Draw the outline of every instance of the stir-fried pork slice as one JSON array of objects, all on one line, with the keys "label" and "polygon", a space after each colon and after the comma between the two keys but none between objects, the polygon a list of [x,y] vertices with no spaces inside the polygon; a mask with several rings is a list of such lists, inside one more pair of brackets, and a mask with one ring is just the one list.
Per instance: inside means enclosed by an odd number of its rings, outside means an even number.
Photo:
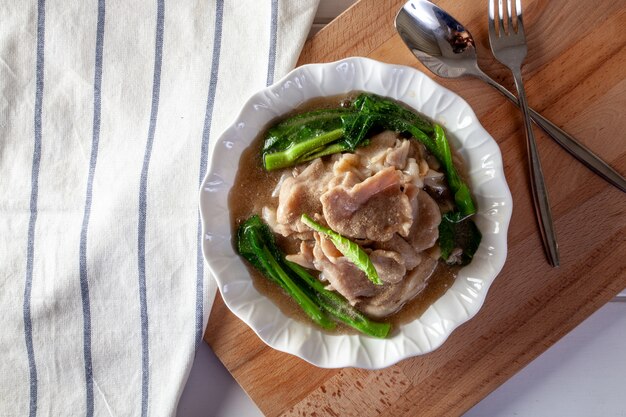
[{"label": "stir-fried pork slice", "polygon": [[414,231],[414,226],[417,221],[419,217],[419,208],[418,195],[422,190],[416,186],[412,184],[405,184],[404,191],[408,198],[411,209],[412,215],[414,221],[411,227],[411,231]]},{"label": "stir-fried pork slice", "polygon": [[402,260],[407,271],[414,269],[421,261],[421,255],[404,239],[397,234],[394,234],[392,238],[385,242],[376,242],[375,247],[377,249],[396,252]]},{"label": "stir-fried pork slice", "polygon": [[326,168],[320,158],[309,164],[298,176],[287,178],[283,181],[279,194],[279,202],[276,214],[276,223],[286,226],[282,231],[274,230],[286,236],[290,234],[284,234],[285,230],[293,232],[306,232],[311,230],[299,220],[303,213],[310,215],[322,212],[322,206],[320,202],[319,197],[325,190],[332,175]]},{"label": "stir-fried pork slice", "polygon": [[377,272],[380,279],[384,282],[393,284],[401,281],[404,277],[407,271],[403,260],[397,252],[380,250],[374,250],[369,255],[370,260],[371,260]]},{"label": "stir-fried pork slice", "polygon": [[372,174],[372,173],[369,169],[365,168],[362,164],[361,158],[357,155],[349,153],[344,153],[333,163],[332,168],[335,177],[343,177],[344,174],[350,173],[354,175],[358,180],[359,183]]},{"label": "stir-fried pork slice", "polygon": [[411,206],[408,198],[401,189],[402,174],[390,166],[349,189],[339,186],[330,189],[320,197],[324,216],[330,228],[341,234],[350,238],[369,239],[376,241],[388,241],[396,232],[403,236],[408,235],[413,219]]},{"label": "stir-fried pork slice", "polygon": [[425,161],[421,160],[419,163],[413,158],[408,158],[406,165],[402,172],[403,172],[403,182],[410,183],[416,187],[421,188],[424,186],[424,182],[421,173],[422,168],[420,164],[425,164]]},{"label": "stir-fried pork slice", "polygon": [[277,233],[283,236],[288,236],[295,239],[305,240],[313,240],[313,231],[302,224],[300,227],[300,232],[296,231],[292,224],[283,224],[278,222],[276,218],[276,210],[266,206],[262,208],[262,213],[261,215],[263,219],[273,232]]},{"label": "stir-fried pork slice", "polygon": [[405,168],[410,149],[410,144],[409,140],[398,140],[396,144],[395,148],[388,151],[385,157],[385,165],[394,167],[401,170]]},{"label": "stir-fried pork slice", "polygon": [[363,166],[367,166],[379,164],[383,164],[389,149],[393,148],[399,135],[393,131],[385,131],[372,137],[368,146],[359,148],[355,151],[355,155],[361,156]]},{"label": "stir-fried pork slice", "polygon": [[388,316],[398,311],[405,303],[413,298],[421,291],[425,288],[428,278],[433,274],[438,263],[436,254],[429,254],[423,258],[419,266],[410,271],[403,280],[396,284],[386,284],[373,296],[368,298],[364,298],[358,303],[357,308],[366,314],[374,318],[379,318]]},{"label": "stir-fried pork slice", "polygon": [[352,172],[347,172],[343,174],[334,177],[329,181],[328,186],[329,189],[337,186],[341,186],[344,188],[351,188],[355,185],[362,181],[357,175]]},{"label": "stir-fried pork slice", "polygon": [[270,196],[274,198],[279,197],[280,191],[283,183],[287,178],[291,178],[293,175],[287,172],[283,172]]},{"label": "stir-fried pork slice", "polygon": [[335,247],[331,248],[327,244],[333,245],[330,241],[316,233],[315,238],[316,243],[313,249],[314,258],[313,263],[316,269],[321,271],[320,279],[327,281],[332,289],[336,290],[346,298],[350,303],[354,304],[359,301],[361,297],[369,297],[377,293],[377,286],[371,282],[361,270],[356,267],[353,263],[343,256],[335,256],[338,252]]},{"label": "stir-fried pork slice", "polygon": [[315,235],[315,239],[316,245],[320,248],[322,252],[331,262],[336,263],[338,258],[342,257],[343,255],[336,247],[329,238],[320,234],[316,232]]},{"label": "stir-fried pork slice", "polygon": [[319,260],[317,264],[325,264],[322,269],[321,278],[328,281],[331,289],[338,291],[341,294],[354,306],[362,297],[370,297],[376,294],[377,290],[376,285],[371,282],[361,270],[345,257],[337,258],[337,263],[331,263],[327,260]]},{"label": "stir-fried pork slice", "polygon": [[400,138],[397,133],[391,131],[387,131],[374,136],[367,147],[356,149],[355,154],[361,157],[361,164],[371,171],[376,172],[391,166],[401,170],[405,169],[409,158],[420,158],[419,151],[416,145],[414,147],[412,140]]},{"label": "stir-fried pork slice", "polygon": [[438,205],[428,193],[419,189],[417,193],[411,201],[414,207],[417,202],[417,215],[411,227],[407,240],[418,253],[434,246],[439,236],[439,225],[441,222],[441,214]]},{"label": "stir-fried pork slice", "polygon": [[315,269],[314,262],[313,247],[314,245],[312,239],[307,241],[302,241],[300,245],[300,251],[295,254],[288,255],[285,257],[288,261],[293,262],[305,268],[310,269]]}]

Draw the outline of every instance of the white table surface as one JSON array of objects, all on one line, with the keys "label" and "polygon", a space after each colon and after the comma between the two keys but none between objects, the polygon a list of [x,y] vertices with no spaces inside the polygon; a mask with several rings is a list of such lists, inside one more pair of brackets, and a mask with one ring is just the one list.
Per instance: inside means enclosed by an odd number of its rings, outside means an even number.
[{"label": "white table surface", "polygon": [[[595,313],[579,326],[466,413],[464,417],[626,417],[626,289],[622,294],[623,300],[609,303]],[[203,343],[196,356],[195,361],[178,407],[178,417],[260,417],[262,413],[240,387],[208,346]],[[348,7],[355,0],[321,0],[311,33],[314,33]]]}]

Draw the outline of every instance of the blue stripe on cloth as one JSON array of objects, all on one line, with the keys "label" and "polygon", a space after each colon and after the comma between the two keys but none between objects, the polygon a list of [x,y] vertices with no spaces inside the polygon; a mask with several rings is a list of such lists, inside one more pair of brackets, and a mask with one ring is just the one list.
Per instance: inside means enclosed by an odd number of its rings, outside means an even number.
[{"label": "blue stripe on cloth", "polygon": [[[213,44],[212,61],[207,101],[206,105],[205,116],[201,145],[201,153],[199,175],[199,182],[202,183],[207,167],[208,159],[208,148],[216,90],[218,79],[221,45],[224,0],[217,0],[216,5],[215,28]],[[197,247],[197,266],[196,289],[196,325],[195,329],[196,343],[196,349],[202,340],[203,330],[203,319],[204,311],[203,288],[204,267],[202,251],[202,234],[200,220],[198,218]]]},{"label": "blue stripe on cloth", "polygon": [[276,54],[277,32],[278,8],[278,0],[272,0],[271,5],[270,37],[268,58],[268,62],[267,79],[266,84],[267,86],[271,85],[274,81],[275,66]]},{"label": "blue stripe on cloth", "polygon": [[94,80],[94,94],[92,140],[83,220],[81,228],[79,255],[79,269],[83,316],[83,344],[86,391],[86,416],[91,417],[94,413],[93,380],[91,345],[91,323],[89,289],[87,270],[87,241],[92,195],[93,183],[98,153],[101,117],[101,90],[105,10],[105,0],[98,0]]},{"label": "blue stripe on cloth", "polygon": [[34,417],[37,413],[37,372],[34,354],[31,311],[31,293],[33,277],[33,271],[35,228],[37,216],[38,182],[41,155],[42,133],[42,110],[44,83],[44,52],[45,30],[45,0],[38,0],[37,21],[36,66],[36,83],[34,117],[34,144],[31,179],[30,213],[28,229],[27,246],[27,257],[23,309],[25,340],[29,367],[30,389],[29,416]]},{"label": "blue stripe on cloth", "polygon": [[147,186],[149,166],[156,126],[159,102],[161,70],[163,46],[164,18],[164,0],[157,0],[157,12],[154,65],[151,110],[148,134],[140,180],[138,224],[138,273],[140,304],[142,351],[142,382],[141,417],[147,416],[148,408],[149,384],[149,354],[148,321],[146,290],[145,244],[147,211]]}]

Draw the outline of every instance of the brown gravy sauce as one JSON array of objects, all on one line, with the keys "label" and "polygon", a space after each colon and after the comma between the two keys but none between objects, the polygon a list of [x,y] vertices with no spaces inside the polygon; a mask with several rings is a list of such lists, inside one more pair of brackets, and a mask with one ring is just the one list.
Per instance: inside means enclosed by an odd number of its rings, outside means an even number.
[{"label": "brown gravy sauce", "polygon": [[[253,214],[261,214],[262,207],[270,205],[276,206],[278,197],[272,198],[271,194],[284,171],[280,170],[268,172],[263,169],[261,154],[264,130],[242,154],[239,163],[239,167],[234,184],[229,194],[230,220],[234,237],[239,225]],[[410,301],[398,312],[386,318],[377,320],[389,322],[393,325],[392,333],[397,330],[398,325],[412,321],[421,316],[429,306],[442,296],[455,280],[459,267],[451,267],[440,261],[435,271],[427,281],[426,288]],[[254,268],[247,264],[253,284],[258,291],[272,300],[284,314],[299,321],[310,323],[310,319],[290,297],[278,286],[270,281]],[[355,92],[345,95],[314,99],[303,104],[292,112],[279,119],[283,119],[295,114],[315,109],[336,108],[343,102],[357,96],[361,92]],[[275,234],[277,244],[285,254],[295,253],[299,248],[295,241]],[[357,331],[347,326],[340,325],[331,333],[357,333]]]}]

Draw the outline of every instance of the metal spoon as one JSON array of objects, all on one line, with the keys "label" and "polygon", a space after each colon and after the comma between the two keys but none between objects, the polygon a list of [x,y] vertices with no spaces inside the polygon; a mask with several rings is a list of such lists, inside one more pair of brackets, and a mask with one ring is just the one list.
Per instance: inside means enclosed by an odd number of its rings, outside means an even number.
[{"label": "metal spoon", "polygon": [[[420,62],[435,74],[445,78],[455,78],[465,76],[474,76],[488,83],[516,105],[519,106],[517,98],[513,94],[482,71],[479,67],[473,38],[463,25],[442,9],[427,0],[409,0],[398,13],[395,20],[396,29],[407,46]],[[576,139],[530,108],[531,119],[566,150],[586,165],[593,171],[622,191],[626,193],[626,179]]]}]

